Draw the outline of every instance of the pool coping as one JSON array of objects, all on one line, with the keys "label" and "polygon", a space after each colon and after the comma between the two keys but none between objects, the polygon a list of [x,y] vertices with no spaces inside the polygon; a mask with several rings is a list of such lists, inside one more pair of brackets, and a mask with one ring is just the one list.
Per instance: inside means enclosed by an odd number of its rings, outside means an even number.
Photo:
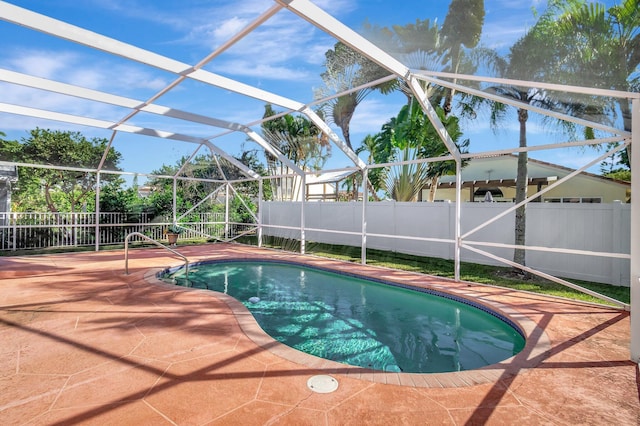
[{"label": "pool coping", "polygon": [[[355,378],[371,382],[421,388],[452,388],[467,387],[485,383],[494,383],[501,379],[525,372],[539,364],[551,347],[551,342],[545,331],[533,320],[526,315],[502,303],[487,299],[485,295],[471,288],[481,284],[458,282],[437,277],[439,282],[448,281],[458,284],[467,284],[466,288],[447,287],[430,282],[433,277],[415,272],[397,271],[412,278],[410,284],[388,276],[381,278],[374,273],[382,270],[391,273],[396,270],[323,258],[309,258],[295,255],[286,257],[260,255],[240,258],[207,258],[194,263],[213,262],[256,261],[276,262],[304,266],[347,275],[417,290],[451,295],[453,300],[464,299],[463,303],[480,308],[484,307],[489,314],[495,313],[508,319],[512,326],[517,327],[525,339],[525,346],[519,353],[498,363],[472,370],[441,373],[412,373],[381,371],[345,364],[311,355],[288,346],[274,339],[262,329],[248,309],[239,301],[231,296],[216,291],[177,286],[158,279],[157,274],[167,268],[152,268],[145,273],[144,278],[147,282],[176,289],[201,292],[221,300],[229,307],[244,334],[258,346],[279,357],[303,366],[320,369],[333,374],[342,374]],[[358,269],[360,273],[344,269]],[[322,261],[322,266],[316,265],[317,261]],[[361,272],[370,271],[371,275]]]}]

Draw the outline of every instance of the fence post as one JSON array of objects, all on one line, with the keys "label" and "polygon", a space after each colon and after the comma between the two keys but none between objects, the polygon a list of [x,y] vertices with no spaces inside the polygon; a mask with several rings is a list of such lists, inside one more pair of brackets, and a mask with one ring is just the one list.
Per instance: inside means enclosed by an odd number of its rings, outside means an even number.
[{"label": "fence post", "polygon": [[72,214],[72,220],[73,240],[73,246],[77,248],[78,242],[77,240],[78,236],[78,231],[79,217],[79,213],[75,212],[73,213]]},{"label": "fence post", "polygon": [[[616,242],[623,240],[622,221],[622,216],[623,204],[620,202],[613,202],[611,205],[610,217],[611,229],[611,240],[612,245],[606,249],[607,251],[614,252],[616,251]],[[610,277],[611,282],[618,286],[627,284],[622,281],[623,274],[621,272],[623,263],[621,259],[617,259],[611,258],[610,261],[612,265]]]},{"label": "fence post", "polygon": [[258,207],[258,217],[257,215],[258,220],[257,239],[257,243],[258,247],[262,247],[263,223],[263,179],[262,176],[259,180],[259,184]]},{"label": "fence post", "polygon": [[13,223],[12,230],[12,251],[16,251],[17,249],[17,217],[16,213],[11,213],[11,217],[12,217],[9,221]]},{"label": "fence post", "polygon": [[100,241],[99,221],[100,209],[100,183],[101,173],[97,171],[96,178],[96,184],[95,207],[95,212],[94,217],[95,225],[94,230],[95,234],[94,238],[95,244],[95,251],[99,251]]},{"label": "fence post", "polygon": [[630,346],[631,360],[640,364],[640,216],[640,196],[638,196],[640,188],[640,155],[640,99],[634,98],[632,101],[632,138],[630,156],[631,169],[636,171],[631,178],[631,188],[632,196],[631,200],[630,225],[630,253],[631,257],[630,262],[630,322],[631,326],[630,341]]}]

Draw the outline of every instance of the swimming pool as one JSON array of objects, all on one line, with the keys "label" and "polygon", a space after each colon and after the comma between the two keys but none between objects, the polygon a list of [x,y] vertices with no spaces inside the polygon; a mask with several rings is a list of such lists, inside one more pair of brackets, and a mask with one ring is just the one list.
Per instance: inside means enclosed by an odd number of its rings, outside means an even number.
[{"label": "swimming pool", "polygon": [[303,265],[277,261],[226,261],[196,263],[190,268],[189,281],[185,280],[182,269],[175,268],[164,272],[163,279],[173,281],[180,285],[217,291],[230,295],[244,304],[267,334],[286,345],[315,356],[347,364],[383,371],[426,373],[461,371],[475,369],[502,361],[520,352],[526,342],[518,327],[507,318],[480,305],[445,293],[428,290],[417,291],[397,284],[385,283]]}]

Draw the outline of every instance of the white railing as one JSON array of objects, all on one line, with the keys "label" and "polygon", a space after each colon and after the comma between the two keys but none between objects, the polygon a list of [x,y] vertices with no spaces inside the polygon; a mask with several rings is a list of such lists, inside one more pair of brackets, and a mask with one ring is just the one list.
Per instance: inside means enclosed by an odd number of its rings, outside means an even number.
[{"label": "white railing", "polygon": [[152,239],[145,235],[137,232],[132,232],[125,237],[124,249],[125,253],[125,274],[128,275],[129,273],[129,267],[128,269],[129,259],[128,252],[129,246],[129,241],[134,237],[148,241],[159,247],[164,248],[185,261],[184,270],[185,277],[188,281],[189,275],[189,261],[187,257],[169,247],[168,247],[156,240]]},{"label": "white railing", "polygon": [[[126,235],[134,232],[143,234],[152,239],[159,240],[164,239],[164,231],[171,223],[171,219],[154,217],[146,214],[100,213],[96,225],[96,213],[0,213],[0,251],[9,251],[35,249],[92,246],[98,241],[99,246],[124,244]],[[180,222],[185,229],[181,237],[185,239],[200,239],[206,236],[216,238],[225,235],[224,213],[200,213],[193,222]]]}]

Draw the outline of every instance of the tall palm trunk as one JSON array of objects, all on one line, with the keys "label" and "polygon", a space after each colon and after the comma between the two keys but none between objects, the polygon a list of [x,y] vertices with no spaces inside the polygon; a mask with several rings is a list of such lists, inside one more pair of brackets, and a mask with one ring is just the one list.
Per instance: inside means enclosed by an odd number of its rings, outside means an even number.
[{"label": "tall palm trunk", "polygon": [[[518,157],[516,187],[516,203],[519,203],[526,199],[527,195],[528,177],[527,166],[528,160],[528,156],[527,152],[519,152]],[[526,227],[526,204],[517,208],[515,214],[515,245],[525,245]],[[522,149],[527,146],[526,133],[526,123],[528,119],[528,111],[524,109],[518,109],[518,119],[520,124],[519,145]],[[525,249],[514,249],[514,262],[524,266],[525,264]]]},{"label": "tall palm trunk", "polygon": [[435,176],[430,178],[430,187],[428,195],[428,201],[430,202],[434,202],[438,185],[439,181],[439,176]]}]

